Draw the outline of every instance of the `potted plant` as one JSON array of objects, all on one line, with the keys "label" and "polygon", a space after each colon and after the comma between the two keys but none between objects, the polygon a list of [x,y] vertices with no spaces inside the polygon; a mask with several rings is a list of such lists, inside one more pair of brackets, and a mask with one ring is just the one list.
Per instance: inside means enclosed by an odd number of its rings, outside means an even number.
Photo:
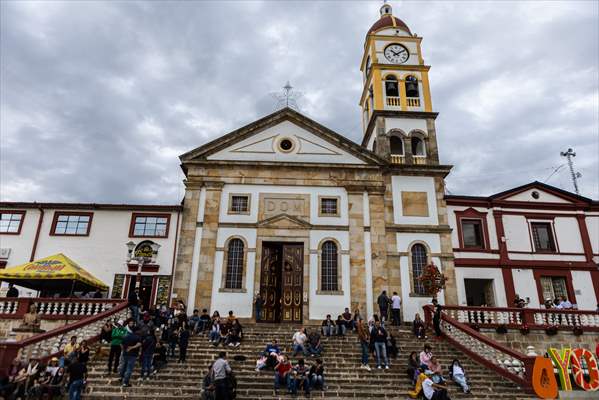
[{"label": "potted plant", "polygon": [[549,325],[545,330],[546,334],[550,336],[556,335],[558,331],[558,327],[555,325]]},{"label": "potted plant", "polygon": [[524,335],[528,335],[526,334],[530,333],[530,329],[527,324],[523,324],[520,329],[521,334]]},{"label": "potted plant", "polygon": [[575,326],[573,329],[573,333],[575,336],[579,336],[583,334],[583,330],[581,326]]}]

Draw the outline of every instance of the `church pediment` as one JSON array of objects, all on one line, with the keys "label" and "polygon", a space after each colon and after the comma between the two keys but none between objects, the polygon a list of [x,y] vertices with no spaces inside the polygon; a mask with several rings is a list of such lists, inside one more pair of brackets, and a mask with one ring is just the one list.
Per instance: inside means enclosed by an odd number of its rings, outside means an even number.
[{"label": "church pediment", "polygon": [[531,183],[496,194],[490,197],[494,200],[520,202],[546,203],[569,204],[587,203],[590,200],[583,197],[543,183],[535,181]]},{"label": "church pediment", "polygon": [[254,163],[254,162],[340,164],[366,165],[370,164],[381,165],[385,162],[373,153],[344,137],[322,126],[314,121],[295,111],[285,108],[185,154],[180,157],[183,163],[197,161],[232,161]]},{"label": "church pediment", "polygon": [[277,229],[311,229],[311,224],[297,217],[286,214],[280,214],[263,220],[258,223],[258,227]]}]

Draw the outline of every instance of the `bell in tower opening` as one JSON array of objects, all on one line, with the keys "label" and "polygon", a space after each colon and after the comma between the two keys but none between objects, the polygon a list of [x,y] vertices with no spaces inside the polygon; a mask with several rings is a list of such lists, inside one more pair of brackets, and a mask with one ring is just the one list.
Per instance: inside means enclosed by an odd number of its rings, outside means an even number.
[{"label": "bell in tower opening", "polygon": [[419,97],[419,93],[418,82],[417,78],[413,76],[407,76],[405,80],[406,96],[409,97]]},{"label": "bell in tower opening", "polygon": [[399,89],[397,80],[395,76],[391,75],[385,79],[385,93],[387,97],[399,97]]}]

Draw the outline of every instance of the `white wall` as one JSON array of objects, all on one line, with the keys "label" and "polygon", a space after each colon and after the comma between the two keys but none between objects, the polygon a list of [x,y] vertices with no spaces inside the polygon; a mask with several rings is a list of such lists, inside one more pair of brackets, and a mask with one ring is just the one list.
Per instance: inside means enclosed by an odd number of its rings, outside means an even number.
[{"label": "white wall", "polygon": [[503,215],[504,232],[506,237],[506,243],[508,251],[525,251],[530,252],[532,251],[527,220],[524,216],[514,215]]},{"label": "white wall", "polygon": [[529,269],[512,269],[512,274],[514,283],[515,293],[519,295],[521,298],[526,299],[526,297],[530,297],[530,303],[528,307],[533,308],[539,308],[540,306],[537,289],[537,285],[534,277],[533,270]]},{"label": "white wall", "polygon": [[405,134],[409,134],[412,130],[419,130],[423,132],[428,135],[426,120],[422,119],[408,118],[385,118],[385,128],[388,132],[394,129],[398,129],[402,130]]},{"label": "white wall", "polygon": [[[506,200],[513,201],[540,202],[565,203],[570,203],[570,202],[559,197],[551,194],[542,190],[534,189],[530,189],[513,196],[508,197]],[[532,197],[532,192],[537,192],[539,196],[538,200]]]},{"label": "white wall", "polygon": [[[434,180],[432,177],[408,176],[392,176],[392,188],[394,219],[394,223],[399,224],[417,224],[438,225],[438,218]],[[416,192],[426,192],[428,205],[428,217],[402,216],[403,207],[402,206],[401,191]]]},{"label": "white wall", "polygon": [[599,215],[594,215],[592,216],[587,216],[585,219],[593,251],[593,254],[599,254]]},{"label": "white wall", "polygon": [[560,252],[573,253],[584,253],[580,231],[577,219],[574,217],[556,217],[554,221],[554,227],[557,241]]},{"label": "white wall", "polygon": [[596,297],[590,272],[586,271],[575,271],[571,271],[573,288],[575,292],[578,309],[583,310],[595,310],[599,301]]},{"label": "white wall", "polygon": [[255,288],[254,277],[256,255],[255,251],[256,245],[256,229],[252,228],[219,228],[217,232],[217,241],[216,248],[222,249],[230,237],[242,237],[245,241],[248,247],[245,260],[244,273],[246,278],[245,283],[244,292],[220,292],[224,265],[224,250],[217,250],[215,254],[215,258],[211,302],[211,313],[218,310],[221,315],[225,315],[229,310],[233,310],[238,317],[248,318],[252,316],[252,308]]},{"label": "white wall", "polygon": [[[342,313],[345,307],[351,307],[350,259],[349,252],[349,231],[315,231],[310,231],[310,259],[309,272],[310,276],[309,293],[309,319],[324,319],[327,314],[338,315]],[[341,260],[342,288],[343,294],[339,295],[319,295],[316,293],[318,289],[318,270],[319,267],[317,250],[320,243],[327,238],[332,238],[338,241],[341,247]]]},{"label": "white wall", "polygon": [[501,269],[497,268],[469,268],[456,267],[455,269],[458,298],[458,304],[465,307],[467,303],[465,279],[491,279],[493,282],[493,288],[496,307],[507,307],[507,302],[505,288]]},{"label": "white wall", "polygon": [[[132,214],[137,211],[123,210],[107,210],[89,209],[75,210],[67,208],[59,209],[44,209],[44,217],[39,236],[35,259],[39,259],[58,253],[63,253],[112,288],[115,274],[129,274],[126,264],[127,252],[126,243],[130,241],[138,243],[147,239],[143,238],[129,238],[129,232]],[[36,217],[40,212],[33,209],[27,209],[24,225],[20,235],[0,235],[0,248],[11,248],[11,254],[6,268],[24,263],[29,261],[38,221]],[[84,212],[93,212],[89,236],[51,236],[50,233],[55,211]],[[168,238],[147,238],[161,245],[156,261],[160,267],[159,272],[150,275],[170,275],[172,271],[173,255],[175,247],[175,238],[177,230],[177,212],[151,211],[138,211],[142,213],[162,213],[171,214]]]}]

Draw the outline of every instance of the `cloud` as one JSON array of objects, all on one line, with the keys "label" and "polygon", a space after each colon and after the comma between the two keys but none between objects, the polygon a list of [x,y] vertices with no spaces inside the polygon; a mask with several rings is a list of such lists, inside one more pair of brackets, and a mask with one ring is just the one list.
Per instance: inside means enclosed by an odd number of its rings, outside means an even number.
[{"label": "cloud", "polygon": [[[289,80],[303,95],[299,102],[304,113],[358,143],[362,135],[358,102],[362,85],[359,67],[365,33],[378,17],[378,2],[20,2],[0,2],[0,200],[159,203],[179,203],[182,195],[182,177],[177,156],[273,111],[275,103],[270,95]],[[442,162],[456,166],[446,181],[451,193],[490,194],[537,179],[543,180],[565,161],[558,153],[572,146],[577,151],[576,167],[584,175],[580,182],[584,195],[599,198],[599,125],[598,118],[599,64],[599,6],[597,2],[401,2],[393,11],[423,38],[424,60],[432,66],[430,77],[434,110],[440,112],[436,125]],[[562,168],[547,182],[571,190],[567,168]]]}]

